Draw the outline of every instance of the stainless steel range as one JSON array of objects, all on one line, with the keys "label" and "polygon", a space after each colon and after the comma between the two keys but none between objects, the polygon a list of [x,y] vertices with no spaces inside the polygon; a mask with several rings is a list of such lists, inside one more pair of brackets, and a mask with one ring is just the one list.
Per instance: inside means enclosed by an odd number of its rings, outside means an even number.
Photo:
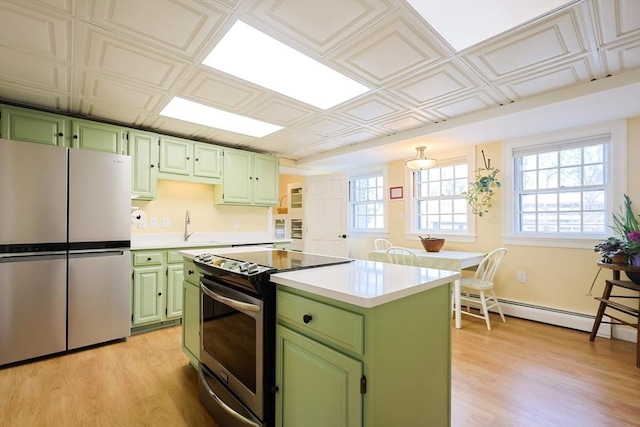
[{"label": "stainless steel range", "polygon": [[195,257],[194,262],[200,273],[201,292],[199,390],[200,399],[219,424],[223,427],[248,426],[273,426],[275,422],[275,362],[276,286],[269,281],[271,273],[349,263],[350,259],[281,250],[265,250],[212,255],[204,254]]}]

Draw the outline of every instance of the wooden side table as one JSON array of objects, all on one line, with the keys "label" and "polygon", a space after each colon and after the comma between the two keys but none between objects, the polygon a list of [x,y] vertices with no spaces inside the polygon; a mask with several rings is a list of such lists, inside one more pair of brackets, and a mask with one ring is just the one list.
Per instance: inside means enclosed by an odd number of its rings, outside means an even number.
[{"label": "wooden side table", "polygon": [[[609,308],[636,318],[635,324],[607,313],[608,317],[615,321],[610,324],[622,324],[630,326],[636,329],[637,336],[636,361],[636,366],[640,369],[640,304],[633,307],[611,300],[611,298],[627,298],[636,299],[640,303],[640,285],[628,280],[621,280],[620,275],[620,271],[636,272],[640,273],[640,266],[619,265],[597,262],[598,266],[612,270],[613,275],[613,279],[606,281],[602,297],[595,297],[600,303],[590,336],[590,341],[594,341],[606,309]],[[639,292],[639,296],[612,295],[613,286],[634,290]]]}]

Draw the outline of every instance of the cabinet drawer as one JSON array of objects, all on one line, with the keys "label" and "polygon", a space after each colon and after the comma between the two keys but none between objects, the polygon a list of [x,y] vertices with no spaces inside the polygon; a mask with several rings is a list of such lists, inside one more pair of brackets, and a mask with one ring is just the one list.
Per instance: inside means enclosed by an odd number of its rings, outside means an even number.
[{"label": "cabinet drawer", "polygon": [[163,263],[163,253],[158,251],[159,252],[135,252],[133,255],[133,262],[134,266],[159,265]]},{"label": "cabinet drawer", "polygon": [[293,324],[303,331],[315,335],[323,340],[337,345],[345,349],[358,354],[363,354],[364,338],[364,317],[358,314],[292,294],[285,292],[279,291],[277,298],[277,309],[279,318]]},{"label": "cabinet drawer", "polygon": [[179,254],[179,250],[168,250],[167,253],[167,263],[182,263],[184,259],[184,257]]},{"label": "cabinet drawer", "polygon": [[184,260],[184,268],[183,272],[184,276],[184,280],[190,283],[199,287],[200,286],[199,281],[200,275],[196,268],[194,263],[188,260]]}]

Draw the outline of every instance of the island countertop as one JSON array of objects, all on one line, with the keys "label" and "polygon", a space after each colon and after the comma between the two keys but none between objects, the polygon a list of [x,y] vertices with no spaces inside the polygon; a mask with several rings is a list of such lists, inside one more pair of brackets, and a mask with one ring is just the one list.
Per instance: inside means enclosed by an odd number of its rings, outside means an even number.
[{"label": "island countertop", "polygon": [[[310,293],[366,308],[374,307],[453,282],[461,277],[458,272],[428,268],[406,266],[387,263],[355,259],[349,263],[330,266],[289,271],[273,274],[269,277],[271,282]],[[181,255],[188,259],[205,252],[216,253],[254,251],[258,248],[245,248],[237,247],[231,251],[219,248],[188,250],[179,251]],[[259,248],[261,250],[272,250],[265,248]]]}]

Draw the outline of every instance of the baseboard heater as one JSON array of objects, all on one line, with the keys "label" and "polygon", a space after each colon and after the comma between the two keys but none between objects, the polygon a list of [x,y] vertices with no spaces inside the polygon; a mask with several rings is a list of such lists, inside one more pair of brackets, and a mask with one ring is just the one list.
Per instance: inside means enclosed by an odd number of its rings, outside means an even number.
[{"label": "baseboard heater", "polygon": [[[593,326],[595,315],[591,315],[536,305],[503,299],[499,299],[502,309],[505,315],[578,330],[583,331],[590,332]],[[614,338],[632,342],[636,342],[637,338],[637,334],[635,329],[625,325],[612,325],[608,323],[610,319],[605,315],[598,331],[598,337]],[[490,312],[497,312],[494,308]]]}]

